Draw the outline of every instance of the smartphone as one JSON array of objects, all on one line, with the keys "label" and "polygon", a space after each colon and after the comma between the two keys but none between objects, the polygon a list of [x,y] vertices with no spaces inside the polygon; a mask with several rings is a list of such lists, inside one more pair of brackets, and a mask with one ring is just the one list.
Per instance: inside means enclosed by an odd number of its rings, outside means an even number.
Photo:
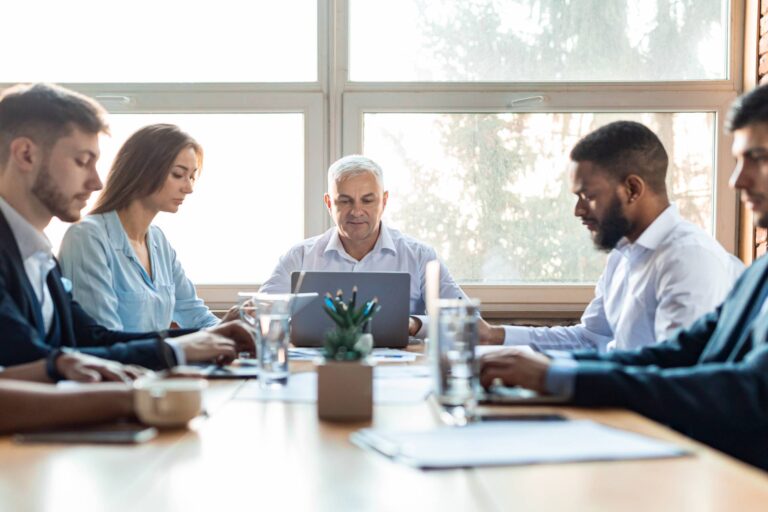
[{"label": "smartphone", "polygon": [[110,444],[136,444],[146,442],[156,437],[158,433],[156,428],[133,423],[121,423],[117,424],[101,425],[90,427],[81,427],[52,430],[45,430],[22,433],[13,435],[13,441],[17,443],[65,443]]},{"label": "smartphone", "polygon": [[559,414],[506,414],[502,415],[494,414],[481,415],[476,418],[478,421],[485,422],[508,421],[567,421],[567,418]]}]

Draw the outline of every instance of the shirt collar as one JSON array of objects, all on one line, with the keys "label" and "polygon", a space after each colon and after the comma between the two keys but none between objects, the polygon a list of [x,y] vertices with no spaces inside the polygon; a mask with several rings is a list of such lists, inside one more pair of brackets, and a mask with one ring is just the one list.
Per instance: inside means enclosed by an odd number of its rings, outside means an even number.
[{"label": "shirt collar", "polygon": [[[116,211],[110,211],[102,214],[105,224],[106,231],[111,243],[116,249],[120,249],[128,256],[133,257],[135,253],[131,245],[121,221]],[[149,244],[156,249],[157,243],[150,227],[147,236]]]},{"label": "shirt collar", "polygon": [[[381,222],[379,236],[373,248],[368,254],[389,251],[396,255],[398,253],[390,231],[383,222]],[[324,251],[326,253],[334,251],[340,254],[351,258],[344,248],[339,235],[338,228],[334,229],[330,239]]]},{"label": "shirt collar", "polygon": [[0,209],[5,217],[17,243],[22,260],[25,260],[36,253],[42,253],[47,257],[52,258],[52,246],[45,234],[39,231],[11,206],[4,198],[0,197]]},{"label": "shirt collar", "polygon": [[655,250],[666,238],[669,234],[682,219],[675,205],[670,205],[644,230],[640,237],[636,240],[635,244],[650,250]]}]

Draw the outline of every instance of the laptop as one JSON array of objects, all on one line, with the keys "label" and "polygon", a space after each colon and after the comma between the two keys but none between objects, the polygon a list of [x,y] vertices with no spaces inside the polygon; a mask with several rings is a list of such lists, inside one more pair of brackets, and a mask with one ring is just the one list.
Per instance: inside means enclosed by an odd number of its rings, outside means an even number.
[{"label": "laptop", "polygon": [[[349,300],[354,286],[358,289],[357,304],[362,304],[376,297],[382,309],[372,318],[371,327],[375,347],[404,348],[408,343],[408,326],[410,311],[410,274],[402,272],[327,272],[305,271],[299,292],[316,292],[320,296],[291,317],[291,342],[295,347],[323,347],[325,333],[336,326],[322,307],[323,298],[327,292],[335,297],[337,290],[343,290],[345,300]],[[291,276],[291,288],[295,291],[301,272],[293,272]]]}]

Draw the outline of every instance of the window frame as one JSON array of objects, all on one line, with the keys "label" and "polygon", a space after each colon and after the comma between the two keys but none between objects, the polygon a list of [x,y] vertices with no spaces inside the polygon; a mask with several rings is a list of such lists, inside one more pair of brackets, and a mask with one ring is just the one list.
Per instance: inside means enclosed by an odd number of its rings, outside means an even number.
[{"label": "window frame", "polygon": [[[742,53],[744,46],[744,3],[737,1],[730,1],[728,77],[722,80],[658,82],[583,82],[511,83],[489,82],[353,82],[345,79],[338,93],[341,97],[343,116],[341,137],[343,154],[358,153],[363,149],[363,117],[367,113],[567,112],[714,112],[716,127],[713,220],[714,237],[731,253],[736,254],[738,246],[738,195],[727,186],[734,161],[730,153],[731,138],[724,130],[725,117],[730,105],[742,90]],[[594,284],[533,284],[517,285],[463,284],[462,288],[471,296],[480,298],[485,314],[504,316],[528,316],[532,312],[545,312],[568,315],[583,310],[594,295]],[[346,71],[348,67],[347,53],[339,54],[338,68]],[[349,33],[341,30],[336,37],[346,45]],[[347,27],[347,19],[343,18],[337,30]],[[348,7],[348,0],[339,0],[338,4]],[[344,14],[350,12],[346,8],[340,10]]]},{"label": "window frame", "polygon": [[[729,252],[736,253],[738,230],[738,196],[727,187],[733,160],[730,155],[730,137],[723,133],[723,120],[731,101],[742,91],[745,1],[730,0],[729,76],[724,80],[679,82],[585,83],[417,82],[353,82],[348,79],[349,0],[317,0],[317,81],[297,83],[130,83],[66,83],[62,84],[97,98],[113,113],[257,113],[300,112],[305,118],[305,141],[304,236],[318,235],[333,225],[321,200],[326,188],[326,169],[331,162],[346,154],[362,151],[363,115],[368,112],[486,112],[616,111],[620,108],[635,111],[714,111],[717,128],[714,219],[715,236]],[[467,294],[482,299],[484,311],[525,315],[531,312],[571,313],[581,311],[593,296],[594,285],[466,285]],[[238,291],[254,289],[259,283],[245,282],[237,285],[198,285],[198,294],[214,309],[224,308],[236,301]],[[544,103],[512,102],[532,96],[545,96]]]}]

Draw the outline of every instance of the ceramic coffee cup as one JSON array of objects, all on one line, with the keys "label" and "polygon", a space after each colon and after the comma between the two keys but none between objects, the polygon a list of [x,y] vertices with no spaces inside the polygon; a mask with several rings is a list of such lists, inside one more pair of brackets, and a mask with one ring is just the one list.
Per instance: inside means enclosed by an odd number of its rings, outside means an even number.
[{"label": "ceramic coffee cup", "polygon": [[136,415],[140,421],[148,425],[160,427],[182,427],[202,412],[202,392],[207,386],[207,381],[200,379],[179,378],[168,379],[145,378],[137,380],[134,384],[134,407]]}]

